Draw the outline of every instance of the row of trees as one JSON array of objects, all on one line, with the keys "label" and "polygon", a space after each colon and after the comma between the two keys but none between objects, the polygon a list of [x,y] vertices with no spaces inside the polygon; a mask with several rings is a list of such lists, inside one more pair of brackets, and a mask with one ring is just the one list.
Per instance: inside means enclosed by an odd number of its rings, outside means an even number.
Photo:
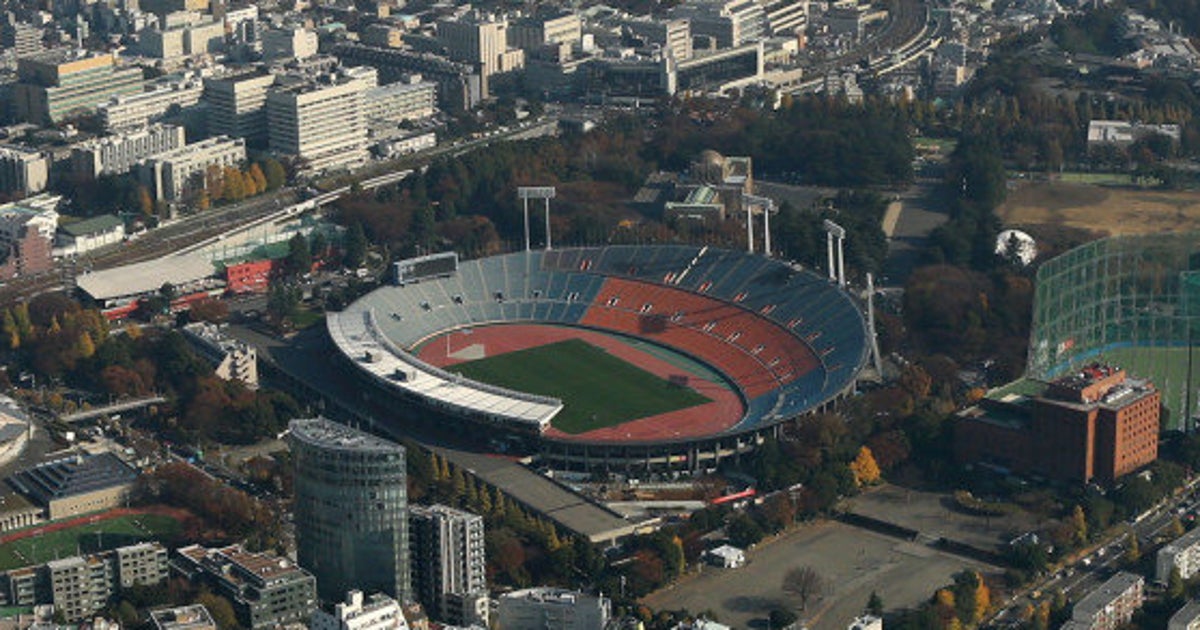
[{"label": "row of trees", "polygon": [[273,158],[265,157],[261,160],[250,163],[245,169],[229,166],[212,165],[192,183],[195,207],[199,210],[206,210],[215,202],[235,202],[280,188],[286,183],[286,173],[282,164]]}]

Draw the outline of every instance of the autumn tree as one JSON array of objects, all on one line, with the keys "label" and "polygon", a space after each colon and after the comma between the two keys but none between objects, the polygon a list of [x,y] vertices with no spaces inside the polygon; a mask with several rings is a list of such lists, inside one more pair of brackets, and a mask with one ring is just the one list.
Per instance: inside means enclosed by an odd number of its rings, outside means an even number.
[{"label": "autumn tree", "polygon": [[138,185],[138,197],[139,209],[144,216],[149,216],[153,214],[154,208],[154,204],[148,188],[143,185]]},{"label": "autumn tree", "polygon": [[801,610],[805,609],[812,598],[820,596],[825,587],[824,580],[814,568],[807,566],[792,568],[783,578],[782,587],[783,591],[799,600]]},{"label": "autumn tree", "polygon": [[1175,601],[1181,601],[1184,597],[1186,593],[1186,586],[1184,582],[1178,566],[1173,566],[1168,578],[1165,594],[1168,599]]},{"label": "autumn tree", "polygon": [[850,469],[853,474],[856,485],[860,486],[872,484],[878,482],[881,475],[879,467],[869,447],[865,446],[860,447],[857,457],[850,464]]},{"label": "autumn tree", "polygon": [[20,333],[17,326],[16,321],[11,309],[5,309],[3,316],[3,323],[0,327],[10,350],[17,350],[20,346]]},{"label": "autumn tree", "polygon": [[267,182],[264,173],[258,163],[252,163],[247,172],[247,176],[253,184],[254,194],[261,194],[267,190]]},{"label": "autumn tree", "polygon": [[1070,521],[1072,530],[1073,542],[1077,546],[1081,546],[1087,543],[1088,537],[1088,529],[1086,517],[1082,506],[1076,505],[1072,513]]}]

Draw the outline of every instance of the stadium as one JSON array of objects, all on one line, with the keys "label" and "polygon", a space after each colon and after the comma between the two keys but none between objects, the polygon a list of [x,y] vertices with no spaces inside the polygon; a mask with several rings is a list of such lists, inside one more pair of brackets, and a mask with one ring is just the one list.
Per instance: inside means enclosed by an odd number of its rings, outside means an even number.
[{"label": "stadium", "polygon": [[752,449],[784,421],[820,409],[851,392],[869,354],[867,326],[858,304],[833,282],[786,262],[752,254],[699,246],[665,245],[592,247],[520,252],[460,262],[451,254],[397,263],[399,282],[376,290],[327,318],[327,332],[343,358],[375,395],[461,425],[461,432],[497,446],[519,442],[533,447],[551,468],[580,471],[702,471],[715,468],[723,459]]},{"label": "stadium", "polygon": [[1193,233],[1160,234],[1114,237],[1085,244],[1044,263],[1038,270],[1027,376],[1041,380],[1052,379],[1096,361],[1123,367],[1132,375],[1149,378],[1160,389],[1165,409],[1162,430],[1190,430],[1200,408],[1197,392],[1198,383],[1196,345],[1200,337],[1200,235]]}]

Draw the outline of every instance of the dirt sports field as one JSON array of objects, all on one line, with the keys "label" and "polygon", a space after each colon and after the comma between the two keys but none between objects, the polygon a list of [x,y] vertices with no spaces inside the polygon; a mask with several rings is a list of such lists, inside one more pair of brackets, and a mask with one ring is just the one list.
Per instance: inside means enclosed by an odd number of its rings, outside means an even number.
[{"label": "dirt sports field", "polygon": [[1139,234],[1200,229],[1200,192],[1107,187],[1085,184],[1054,182],[1025,184],[1009,192],[1007,201],[996,210],[1005,225],[1018,226],[1049,224],[1105,232],[1109,235]]},{"label": "dirt sports field", "polygon": [[[417,354],[421,360],[441,368],[568,340],[580,340],[606,351],[611,355],[663,379],[686,374],[688,387],[709,400],[704,403],[585,432],[569,434],[552,426],[547,432],[547,436],[598,442],[655,441],[712,435],[735,425],[745,411],[741,399],[718,375],[703,372],[694,362],[665,349],[619,336],[571,327],[535,324],[503,324],[453,332],[436,337],[420,347]],[[568,407],[572,401],[563,400]]]}]

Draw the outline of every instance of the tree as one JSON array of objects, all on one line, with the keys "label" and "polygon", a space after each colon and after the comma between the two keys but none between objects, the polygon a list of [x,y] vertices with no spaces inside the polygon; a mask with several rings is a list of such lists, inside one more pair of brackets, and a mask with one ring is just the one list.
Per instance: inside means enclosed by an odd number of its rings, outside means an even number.
[{"label": "tree", "polygon": [[802,610],[806,608],[809,601],[815,597],[819,597],[825,587],[823,578],[812,568],[807,566],[790,569],[783,579],[782,590],[798,599]]},{"label": "tree", "polygon": [[1173,538],[1177,538],[1183,535],[1185,531],[1184,527],[1180,519],[1176,515],[1169,524],[1168,534]]},{"label": "tree", "polygon": [[5,309],[3,316],[2,331],[10,350],[17,350],[20,346],[20,334],[17,326],[16,321],[11,309]]},{"label": "tree", "polygon": [[362,224],[356,222],[348,229],[343,242],[343,247],[344,263],[347,268],[356,268],[360,267],[365,259],[367,247],[367,241]]},{"label": "tree", "polygon": [[260,194],[266,191],[267,187],[267,182],[263,171],[258,163],[252,163],[247,172],[248,179],[253,183],[254,194]]},{"label": "tree", "polygon": [[262,160],[262,171],[264,175],[267,190],[273,191],[283,186],[286,182],[287,178],[285,169],[280,162],[273,158],[268,157]]},{"label": "tree", "polygon": [[312,257],[309,247],[308,239],[302,234],[296,233],[288,242],[288,254],[285,261],[285,266],[289,274],[294,275],[298,275],[308,273],[312,267]]},{"label": "tree", "polygon": [[871,484],[877,482],[880,478],[880,469],[872,454],[871,449],[864,445],[860,448],[857,457],[850,463],[850,469],[853,474],[856,485],[861,486]]},{"label": "tree", "polygon": [[1082,546],[1087,542],[1088,536],[1088,530],[1086,516],[1081,505],[1076,505],[1074,509],[1070,520],[1072,531],[1073,541],[1076,546]]},{"label": "tree", "polygon": [[876,591],[872,591],[866,606],[866,612],[877,617],[882,617],[884,610],[884,605],[882,600]]},{"label": "tree", "polygon": [[1128,546],[1125,552],[1125,562],[1129,565],[1134,565],[1140,560],[1141,556],[1139,543],[1136,533],[1131,531],[1127,537],[1128,541]]},{"label": "tree", "polygon": [[197,602],[205,606],[213,620],[220,630],[234,630],[240,626],[233,608],[229,600],[222,596],[207,591],[203,591],[197,598]]},{"label": "tree", "polygon": [[80,358],[89,358],[93,356],[96,350],[95,345],[90,336],[86,331],[80,332],[80,334],[77,344],[77,353]]},{"label": "tree", "polygon": [[138,185],[138,198],[139,208],[142,214],[146,216],[149,216],[153,214],[154,206],[153,200],[147,187],[143,185]]},{"label": "tree", "polygon": [[1176,565],[1171,571],[1168,578],[1165,594],[1168,599],[1176,601],[1182,600],[1187,590],[1179,569]]},{"label": "tree", "polygon": [[768,616],[769,628],[786,628],[797,622],[797,615],[790,611],[783,609],[772,609]]}]

